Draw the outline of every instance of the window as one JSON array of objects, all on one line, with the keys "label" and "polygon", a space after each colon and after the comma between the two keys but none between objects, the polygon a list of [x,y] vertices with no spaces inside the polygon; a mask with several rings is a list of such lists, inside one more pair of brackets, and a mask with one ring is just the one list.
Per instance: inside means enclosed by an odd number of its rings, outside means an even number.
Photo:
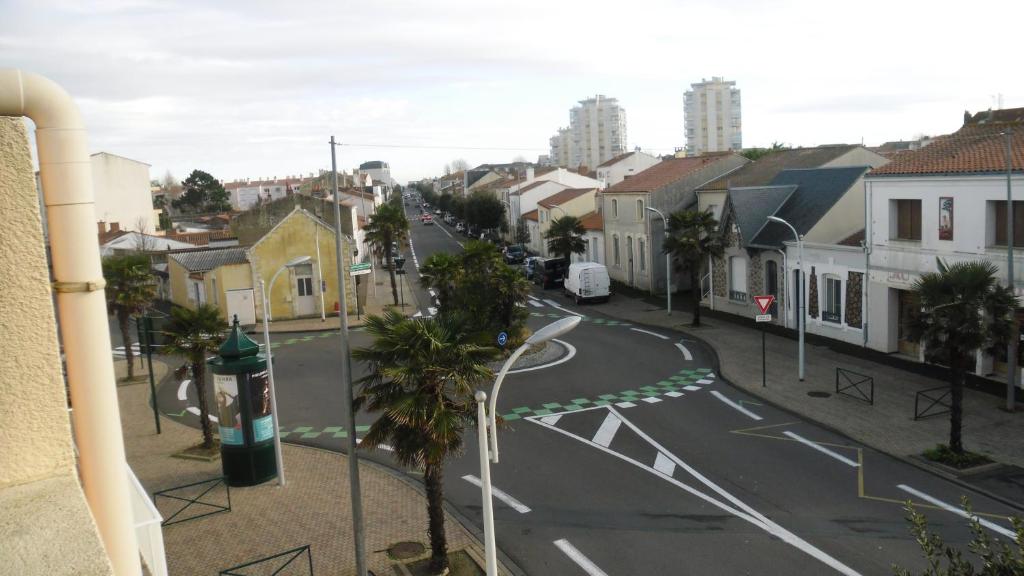
[{"label": "window", "polygon": [[644,202],[641,198],[636,201],[636,216],[637,220],[641,222],[644,221]]},{"label": "window", "polygon": [[921,240],[922,215],[921,210],[921,200],[894,200],[895,207],[893,212],[895,217],[896,222],[895,235],[894,239],[902,240],[919,241]]},{"label": "window", "polygon": [[540,223],[542,223],[546,222],[547,211],[540,211],[539,214],[540,219]]},{"label": "window", "polygon": [[613,260],[616,267],[620,267],[620,260],[619,239],[617,235],[613,235]]},{"label": "window", "polygon": [[312,277],[301,277],[297,279],[298,296],[313,296],[312,281]]},{"label": "window", "polygon": [[743,302],[747,301],[747,263],[745,258],[736,256],[730,258],[729,275],[729,298],[734,301]]},{"label": "window", "polygon": [[[998,201],[993,204],[995,204],[995,220],[994,224],[995,232],[995,239],[994,244],[998,246],[1007,246],[1007,205],[1006,201]],[[1015,247],[1024,246],[1024,201],[1013,201],[1014,219],[1013,226],[1014,244]]]},{"label": "window", "polygon": [[641,237],[638,241],[639,261],[640,259],[639,267],[640,271],[644,273],[646,267],[645,241]]},{"label": "window", "polygon": [[611,202],[611,206],[612,218],[618,219],[618,208],[617,199],[612,199]]},{"label": "window", "polygon": [[218,300],[217,281],[215,277],[211,279],[212,283],[213,301],[214,306],[218,306]]},{"label": "window", "polygon": [[842,284],[841,280],[837,277],[825,275],[824,280],[824,297],[822,317],[824,321],[838,324],[842,322],[841,294]]}]

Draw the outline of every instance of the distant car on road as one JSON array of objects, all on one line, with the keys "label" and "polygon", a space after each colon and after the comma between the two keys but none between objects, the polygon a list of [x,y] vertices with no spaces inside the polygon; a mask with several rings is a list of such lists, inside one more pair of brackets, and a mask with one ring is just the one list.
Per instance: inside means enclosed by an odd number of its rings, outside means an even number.
[{"label": "distant car on road", "polygon": [[514,264],[521,263],[525,260],[526,254],[525,248],[520,244],[514,244],[507,247],[505,251],[504,257],[507,264]]},{"label": "distant car on road", "polygon": [[463,223],[462,222],[458,222],[455,227],[455,231],[458,233],[461,233],[465,231],[465,227]]},{"label": "distant car on road", "polygon": [[421,218],[421,221],[423,225],[433,225],[434,223],[433,217],[429,214],[423,214]]}]

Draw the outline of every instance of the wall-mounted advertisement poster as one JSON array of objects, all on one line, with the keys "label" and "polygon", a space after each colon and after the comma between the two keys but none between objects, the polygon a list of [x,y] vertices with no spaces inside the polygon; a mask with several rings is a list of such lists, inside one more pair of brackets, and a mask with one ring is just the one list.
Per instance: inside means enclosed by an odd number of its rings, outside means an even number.
[{"label": "wall-mounted advertisement poster", "polygon": [[951,197],[940,197],[939,202],[939,239],[942,240],[953,241],[954,199]]},{"label": "wall-mounted advertisement poster", "polygon": [[244,445],[244,440],[241,423],[241,411],[239,405],[237,375],[214,374],[214,383],[219,433],[222,445]]},{"label": "wall-mounted advertisement poster", "polygon": [[270,397],[268,372],[265,370],[249,374],[249,381],[250,403],[252,410],[253,441],[257,443],[272,439],[274,435],[274,431]]}]

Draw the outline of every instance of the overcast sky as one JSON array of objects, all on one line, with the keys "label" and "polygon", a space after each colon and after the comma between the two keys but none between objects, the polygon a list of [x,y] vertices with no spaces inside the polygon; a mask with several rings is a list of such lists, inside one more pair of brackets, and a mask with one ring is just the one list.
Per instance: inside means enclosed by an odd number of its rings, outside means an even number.
[{"label": "overcast sky", "polygon": [[1020,0],[959,2],[894,0],[853,2],[724,0],[702,2],[646,0],[624,1],[382,0],[213,2],[206,0],[0,0],[0,67],[16,67],[50,77],[76,97],[90,131],[90,147],[147,162],[155,179],[169,170],[180,179],[197,167],[225,180],[299,174],[330,167],[328,139],[333,133],[345,146],[339,149],[339,167],[349,169],[366,160],[387,160],[399,181],[439,174],[445,163],[461,157],[473,165],[547,153],[549,136],[568,123],[568,110],[579,100],[598,94],[617,98],[627,113],[628,144],[663,154],[684,145],[682,101],[689,84],[717,75],[736,82],[742,92],[743,146],[764,146],[776,141],[803,146],[843,142],[868,144],[952,132],[962,123],[963,111],[995,107],[995,95],[1002,93],[1005,107],[1024,106],[1024,50],[1019,37],[1024,5]]}]

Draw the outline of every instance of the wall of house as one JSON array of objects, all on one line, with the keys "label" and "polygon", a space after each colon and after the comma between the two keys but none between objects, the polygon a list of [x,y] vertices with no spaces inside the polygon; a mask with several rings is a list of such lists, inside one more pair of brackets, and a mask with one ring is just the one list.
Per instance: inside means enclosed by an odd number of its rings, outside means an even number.
[{"label": "wall of house", "polygon": [[[649,195],[644,193],[612,193],[602,192],[600,199],[605,228],[604,239],[605,245],[604,250],[610,277],[614,280],[645,290],[651,290],[650,239],[648,234],[649,218],[645,209],[638,217],[637,208],[637,200],[642,201],[645,208],[648,204]],[[640,271],[638,241],[643,239],[645,246],[645,259],[644,270]],[[633,238],[633,279],[630,283],[629,270],[630,272],[629,238]],[[619,248],[619,264],[615,265],[615,241],[617,237]],[[617,210],[612,207],[617,201]]]},{"label": "wall of house", "polygon": [[568,185],[552,181],[521,193],[512,195],[513,201],[512,205],[518,215],[524,214],[538,208],[538,202],[556,193],[569,188]]},{"label": "wall of house", "polygon": [[[814,277],[817,302],[810,302],[811,290],[804,290],[804,305],[807,312],[805,327],[807,332],[858,345],[863,345],[867,309],[864,297],[866,264],[864,251],[858,247],[809,243],[805,241],[803,270],[809,288]],[[829,321],[824,313],[826,296],[825,281],[828,276],[841,281],[840,318],[836,321]],[[795,272],[798,268],[799,252],[794,241],[786,244],[788,268],[786,277],[791,284],[794,280]],[[797,325],[792,302],[787,302],[790,327],[795,329]]]},{"label": "wall of house", "polygon": [[65,574],[106,575],[112,573],[78,480],[72,448],[72,440],[49,275],[43,240],[40,212],[25,124],[21,118],[0,117],[0,196],[5,204],[0,217],[0,291],[4,301],[0,309],[0,339],[5,345],[4,360],[0,364],[0,522],[4,536],[0,541],[3,570],[13,574]]},{"label": "wall of house", "polygon": [[[205,274],[204,279],[206,283],[206,293],[210,302],[218,307],[221,317],[230,323],[230,318],[227,317],[227,299],[226,292],[230,290],[249,289],[254,289],[251,265],[246,263],[222,266]],[[259,299],[258,290],[254,290],[254,298]]]},{"label": "wall of house", "polygon": [[726,200],[727,194],[727,190],[717,190],[715,191],[702,191],[697,193],[698,201],[697,209],[700,211],[707,211],[710,207],[716,220],[720,220]]},{"label": "wall of house", "polygon": [[598,180],[602,180],[606,186],[612,186],[622,181],[627,177],[638,173],[660,162],[659,158],[641,152],[637,152],[611,166],[596,169]]},{"label": "wall of house", "polygon": [[169,257],[167,261],[168,265],[168,284],[170,288],[170,293],[169,297],[172,303],[191,309],[196,307],[188,301],[188,271],[175,260]]},{"label": "wall of house", "polygon": [[150,233],[156,230],[159,222],[154,217],[148,165],[140,162],[105,153],[91,155],[92,177],[96,200],[95,209],[97,221],[118,222],[123,229],[140,231],[137,222],[141,219]]},{"label": "wall of house", "polygon": [[865,188],[863,178],[859,178],[850,188],[805,235],[805,242],[826,244],[837,243],[864,229],[865,213],[864,192]]},{"label": "wall of house", "polygon": [[584,261],[594,262],[607,265],[605,256],[604,233],[600,230],[588,230],[584,236],[586,242],[588,247],[586,252],[574,256],[573,261],[585,262]]}]

